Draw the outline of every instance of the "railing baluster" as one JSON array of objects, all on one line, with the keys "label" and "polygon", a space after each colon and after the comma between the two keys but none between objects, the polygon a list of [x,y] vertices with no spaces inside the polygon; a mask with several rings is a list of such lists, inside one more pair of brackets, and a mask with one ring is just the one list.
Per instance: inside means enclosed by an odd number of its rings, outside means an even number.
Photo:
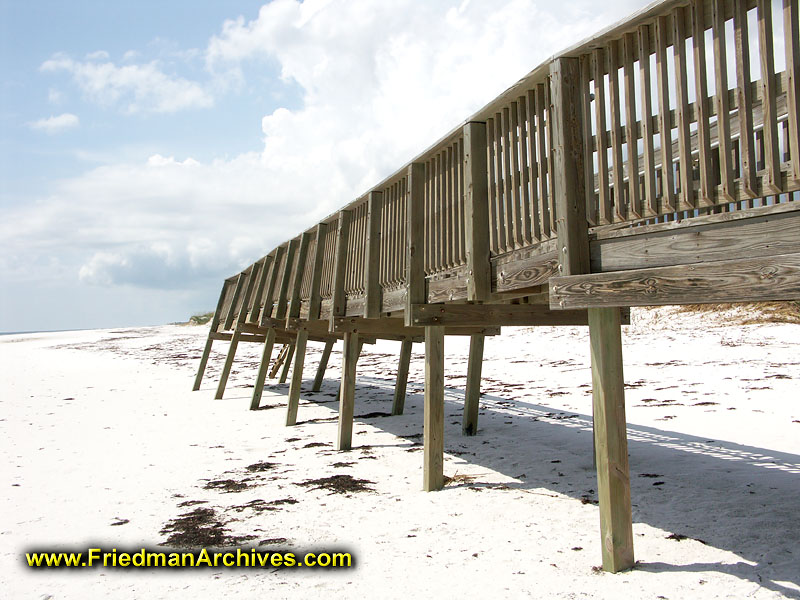
[{"label": "railing baluster", "polygon": [[641,129],[643,145],[644,177],[644,189],[645,205],[643,214],[650,216],[658,214],[658,204],[656,190],[656,174],[654,153],[651,80],[650,41],[650,34],[648,25],[641,25],[637,32],[640,77],[641,109]]},{"label": "railing baluster", "polygon": [[613,221],[608,171],[606,120],[605,107],[605,87],[604,78],[605,52],[599,48],[593,52],[593,80],[594,78],[596,137],[599,193],[598,218],[599,224],[607,224]]},{"label": "railing baluster", "polygon": [[780,161],[780,154],[778,142],[778,128],[773,41],[773,30],[771,4],[770,0],[757,0],[758,32],[761,63],[761,88],[764,158],[766,173],[762,190],[778,194],[781,190]]},{"label": "railing baluster", "polygon": [[609,91],[612,161],[612,171],[615,220],[627,221],[627,211],[624,178],[624,172],[622,143],[619,78],[618,74],[619,60],[618,45],[615,40],[608,45],[606,54],[609,83]]},{"label": "railing baluster", "polygon": [[536,122],[536,102],[534,90],[529,90],[526,95],[527,133],[527,143],[529,155],[528,166],[528,175],[530,186],[530,211],[532,222],[532,233],[533,237],[537,242],[542,239],[539,204],[537,143],[538,129]]},{"label": "railing baluster", "polygon": [[[756,164],[753,140],[754,136],[753,119],[752,115],[753,107],[751,87],[749,41],[748,37],[747,6],[746,0],[734,0],[734,21],[737,85],[737,104],[739,124],[739,143],[741,163],[741,180],[743,191],[753,199],[756,195]],[[752,207],[751,201],[747,203]]]},{"label": "railing baluster", "polygon": [[800,77],[798,73],[800,69],[800,30],[797,0],[783,0],[784,37],[786,60],[787,83],[788,133],[789,142],[788,146],[791,162],[790,178],[800,184]]},{"label": "railing baluster", "polygon": [[725,23],[725,0],[712,0],[712,30],[714,53],[715,77],[715,93],[717,120],[717,135],[719,154],[719,173],[724,201],[731,203],[734,199],[734,168],[732,153],[730,116],[730,105],[728,92],[727,65],[727,53]]},{"label": "railing baluster", "polygon": [[659,132],[661,148],[660,156],[661,160],[662,204],[661,211],[666,212],[676,210],[672,149],[672,144],[668,74],[667,53],[667,43],[668,25],[667,18],[662,16],[657,18],[655,23],[657,80],[659,113]]}]

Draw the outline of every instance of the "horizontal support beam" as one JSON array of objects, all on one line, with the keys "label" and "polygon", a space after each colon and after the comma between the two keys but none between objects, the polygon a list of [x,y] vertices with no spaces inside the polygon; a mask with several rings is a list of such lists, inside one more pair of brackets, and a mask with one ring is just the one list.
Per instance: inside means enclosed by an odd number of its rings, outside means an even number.
[{"label": "horizontal support beam", "polygon": [[[424,327],[405,327],[403,319],[399,318],[387,319],[367,319],[352,317],[334,317],[331,321],[331,325],[336,333],[356,333],[390,339],[386,336],[393,336],[393,339],[424,339]],[[481,326],[461,326],[457,327],[447,327],[444,335],[472,335],[476,334],[491,335],[499,335],[500,331],[499,327]]]},{"label": "horizontal support beam", "polygon": [[791,300],[800,299],[800,254],[795,253],[762,258],[720,261],[690,265],[664,267],[553,278],[550,282],[551,308],[568,310],[587,308],[736,302]]},{"label": "horizontal support beam", "polygon": [[418,326],[519,326],[588,325],[588,319],[586,310],[572,311],[554,311],[543,305],[514,304],[416,304],[411,307],[411,322]]},{"label": "horizontal support beam", "polygon": [[[257,334],[243,334],[239,336],[239,342],[246,342],[263,343],[265,340],[265,335]],[[234,335],[230,333],[220,333],[212,332],[209,336],[211,339],[216,340],[230,341]]]}]

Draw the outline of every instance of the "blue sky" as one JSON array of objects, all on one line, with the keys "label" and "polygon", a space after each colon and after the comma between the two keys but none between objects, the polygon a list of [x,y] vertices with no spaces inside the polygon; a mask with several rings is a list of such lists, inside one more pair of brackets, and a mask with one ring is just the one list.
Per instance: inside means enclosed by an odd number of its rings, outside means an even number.
[{"label": "blue sky", "polygon": [[560,4],[530,0],[443,1],[439,2],[334,0],[254,2],[168,1],[107,2],[83,0],[67,1],[0,1],[0,331],[37,330],[155,324],[183,320],[195,312],[213,309],[222,280],[370,187],[555,52],[642,7],[644,1],[618,0],[600,5],[586,0]]}]

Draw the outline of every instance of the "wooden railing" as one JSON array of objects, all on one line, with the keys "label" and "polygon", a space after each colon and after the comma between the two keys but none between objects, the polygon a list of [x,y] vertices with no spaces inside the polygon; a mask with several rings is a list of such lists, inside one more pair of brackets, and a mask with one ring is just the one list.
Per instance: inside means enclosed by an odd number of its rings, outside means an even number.
[{"label": "wooden railing", "polygon": [[[409,281],[409,245],[415,228],[422,228],[422,264],[429,301],[468,299],[468,279],[483,276],[474,270],[487,270],[491,293],[507,293],[545,283],[558,267],[556,240],[559,226],[553,122],[562,102],[579,105],[580,139],[570,140],[569,152],[580,152],[586,221],[577,225],[589,232],[625,225],[637,226],[796,201],[800,184],[798,129],[798,1],[783,0],[781,11],[774,11],[769,0],[672,0],[653,4],[627,20],[545,62],[466,122],[486,125],[479,147],[485,156],[485,207],[467,204],[464,127],[456,129],[363,196],[322,222],[319,294],[324,319],[333,312],[362,315],[372,285],[380,296],[379,313],[401,310]],[[255,294],[262,318],[274,315],[282,293],[278,273],[285,272],[287,255],[294,262],[301,238],[273,250]],[[311,298],[318,231],[311,228],[301,264],[289,263],[301,279],[299,298],[304,316]],[[575,61],[579,79],[570,98],[555,88],[551,70],[557,60]],[[413,223],[409,222],[410,169],[419,164],[421,208]],[[342,310],[335,309],[337,260],[341,260]],[[471,245],[483,236],[487,238],[488,256]],[[782,53],[773,48],[777,32],[784,33]],[[242,302],[234,287],[225,301]],[[370,255],[370,232],[379,237]]]}]

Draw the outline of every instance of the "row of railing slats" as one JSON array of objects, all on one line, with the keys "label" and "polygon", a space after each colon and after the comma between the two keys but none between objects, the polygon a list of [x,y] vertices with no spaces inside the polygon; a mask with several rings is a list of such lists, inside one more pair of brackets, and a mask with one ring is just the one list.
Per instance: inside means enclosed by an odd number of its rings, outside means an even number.
[{"label": "row of railing slats", "polygon": [[[699,0],[689,5],[669,3],[663,12],[571,55],[580,63],[580,103],[583,120],[583,156],[588,226],[649,223],[797,200],[800,186],[800,141],[798,137],[800,42],[798,38],[798,0],[780,0],[783,10],[774,10],[779,0]],[[533,76],[528,84],[486,112],[486,141],[489,251],[492,257],[535,246],[556,237],[552,135],[553,110],[549,77],[546,73]],[[468,264],[463,137],[454,134],[418,160],[424,165],[424,273],[433,277]],[[384,291],[401,288],[406,282],[408,182],[404,169],[377,190],[379,215],[371,217],[367,196],[347,207],[349,219],[343,292],[350,298],[364,295],[369,218],[379,219],[377,280]],[[324,223],[319,298],[332,298],[339,218],[333,217]],[[300,300],[310,300],[317,244],[315,231],[301,267]],[[243,299],[233,306],[237,281],[226,280],[222,314],[239,313]],[[271,254],[269,272],[284,273],[287,243]],[[775,33],[783,31],[782,72],[776,72]],[[270,310],[278,300],[281,286],[277,282],[267,303]],[[254,307],[265,303],[260,290],[252,300]]]}]

